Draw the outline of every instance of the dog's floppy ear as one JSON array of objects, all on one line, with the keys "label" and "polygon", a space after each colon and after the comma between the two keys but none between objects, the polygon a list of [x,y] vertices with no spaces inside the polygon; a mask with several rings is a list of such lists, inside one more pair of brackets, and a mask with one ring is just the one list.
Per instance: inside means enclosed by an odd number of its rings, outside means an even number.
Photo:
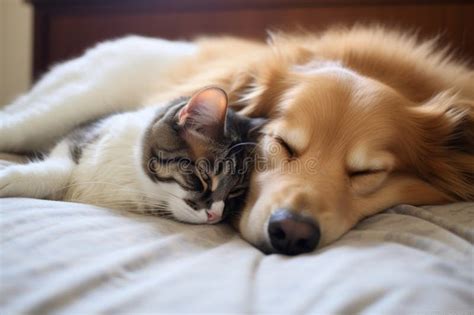
[{"label": "dog's floppy ear", "polygon": [[266,63],[244,70],[236,75],[233,79],[233,83],[229,92],[230,98],[230,102],[233,108],[241,114],[251,117],[263,117],[267,118],[271,116],[280,99],[280,96],[284,93],[288,86],[287,77],[288,68],[284,61],[278,62],[278,58],[274,56],[270,56]]},{"label": "dog's floppy ear", "polygon": [[251,117],[263,117],[268,118],[273,115],[281,99],[287,90],[295,83],[291,76],[293,66],[297,64],[304,64],[309,62],[313,58],[314,52],[305,46],[307,42],[301,38],[296,37],[292,34],[286,34],[283,32],[275,31],[269,33],[269,37],[266,42],[269,47],[268,54],[261,58],[256,63],[250,64],[232,79],[233,83],[229,91],[231,105],[242,114]]},{"label": "dog's floppy ear", "polygon": [[454,152],[462,152],[468,154],[474,154],[474,101],[462,99],[456,96],[446,92],[447,93],[440,93],[425,104],[415,109],[417,111],[423,125],[423,128],[428,132],[427,137],[435,137],[433,141],[438,140],[443,147],[448,150]]},{"label": "dog's floppy ear", "polygon": [[416,150],[422,150],[423,161],[419,161],[419,170],[423,170],[425,176],[431,178],[435,184],[458,200],[474,200],[474,101],[463,99],[449,93],[441,93],[423,105],[411,108],[415,115],[415,125],[420,133],[421,140]]},{"label": "dog's floppy ear", "polygon": [[453,106],[448,109],[452,116],[456,117],[453,122],[452,128],[446,140],[445,144],[449,149],[464,152],[469,154],[474,155],[474,102],[467,103],[469,102],[462,103],[462,102]]}]

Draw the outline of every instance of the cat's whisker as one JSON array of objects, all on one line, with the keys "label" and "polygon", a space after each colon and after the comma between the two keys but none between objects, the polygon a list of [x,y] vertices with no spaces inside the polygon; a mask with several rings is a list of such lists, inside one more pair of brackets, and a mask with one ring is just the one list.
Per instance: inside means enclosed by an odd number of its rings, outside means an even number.
[{"label": "cat's whisker", "polygon": [[[146,200],[140,200],[136,198],[124,198],[120,199],[115,196],[113,201],[117,203],[120,202],[123,204],[129,204],[134,207],[140,206],[144,207],[145,206],[152,206],[161,201],[159,200],[154,200],[150,199]],[[87,197],[95,200],[99,203],[103,204],[105,202],[109,202],[110,198],[110,194],[101,193],[98,193],[94,194],[88,194]],[[83,201],[79,198],[76,198],[73,196],[70,201]]]},{"label": "cat's whisker", "polygon": [[163,194],[171,195],[172,196],[179,199],[183,198],[179,196],[168,191],[163,191],[161,192],[162,194],[158,194],[153,192],[146,192],[146,193],[135,188],[130,187],[121,185],[119,184],[107,182],[83,182],[87,184],[92,184],[96,183],[115,186],[130,192],[136,193],[140,195],[145,198],[148,198],[153,197],[157,199],[163,199],[164,196],[162,195]]},{"label": "cat's whisker", "polygon": [[[151,208],[155,208],[160,207],[167,210],[163,205],[163,196],[153,193],[146,194],[138,190],[125,186],[113,183],[107,182],[91,181],[89,182],[85,182],[68,185],[70,186],[79,185],[102,184],[107,185],[118,186],[128,192],[130,192],[140,196],[146,200],[131,199],[127,199],[119,200],[116,196],[113,202],[108,200],[110,194],[100,193],[92,194],[88,194],[88,197],[96,199],[100,203],[108,205],[122,206],[128,206],[132,208],[138,207]],[[165,192],[166,194],[174,197],[181,200],[182,198],[176,195],[169,192]]]},{"label": "cat's whisker", "polygon": [[86,181],[78,183],[73,183],[62,187],[59,191],[70,188],[75,187],[82,185],[90,185],[97,184],[108,185],[118,187],[127,191],[140,194],[144,197],[148,197],[152,196],[158,198],[161,196],[157,194],[150,192],[146,193],[146,194],[139,190],[131,187],[120,184],[110,182],[100,181]]},{"label": "cat's whisker", "polygon": [[[125,201],[117,200],[108,200],[106,201],[100,202],[102,207],[110,208],[112,209],[127,210],[134,213],[146,214],[151,212],[162,215],[168,215],[172,216],[172,212],[168,209],[164,208],[161,203],[153,204],[155,203],[144,203],[142,204],[136,201],[130,200],[123,200]],[[143,206],[144,209],[137,209],[137,206]]]},{"label": "cat's whisker", "polygon": [[228,149],[226,151],[226,158],[230,152],[235,148],[243,146],[252,145],[252,146],[256,146],[259,145],[255,142],[240,142],[242,143],[238,143],[234,145]]}]

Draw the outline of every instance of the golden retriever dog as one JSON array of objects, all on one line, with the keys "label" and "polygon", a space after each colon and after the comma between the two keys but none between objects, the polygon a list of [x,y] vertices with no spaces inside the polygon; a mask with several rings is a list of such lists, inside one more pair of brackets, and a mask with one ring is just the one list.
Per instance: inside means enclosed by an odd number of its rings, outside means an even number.
[{"label": "golden retriever dog", "polygon": [[153,100],[187,94],[201,87],[203,82],[220,86],[228,91],[231,104],[247,115],[269,118],[259,145],[259,158],[243,210],[234,220],[234,225],[246,240],[267,252],[276,252],[291,255],[307,252],[335,241],[362,219],[398,204],[426,205],[474,199],[474,71],[465,63],[457,62],[433,40],[420,42],[413,36],[379,27],[334,28],[323,33],[298,35],[273,34],[267,43],[251,42],[233,38],[203,39],[199,41],[200,54],[172,71],[166,93],[159,93]]}]

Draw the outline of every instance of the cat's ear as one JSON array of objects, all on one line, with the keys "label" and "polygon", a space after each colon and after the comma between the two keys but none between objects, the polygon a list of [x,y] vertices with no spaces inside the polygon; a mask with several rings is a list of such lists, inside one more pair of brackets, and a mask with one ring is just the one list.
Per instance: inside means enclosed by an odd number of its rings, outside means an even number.
[{"label": "cat's ear", "polygon": [[209,87],[199,91],[193,95],[189,101],[181,110],[178,115],[178,123],[187,130],[205,137],[215,139],[222,135],[224,130],[226,118],[228,103],[227,95],[224,90],[216,87]]}]

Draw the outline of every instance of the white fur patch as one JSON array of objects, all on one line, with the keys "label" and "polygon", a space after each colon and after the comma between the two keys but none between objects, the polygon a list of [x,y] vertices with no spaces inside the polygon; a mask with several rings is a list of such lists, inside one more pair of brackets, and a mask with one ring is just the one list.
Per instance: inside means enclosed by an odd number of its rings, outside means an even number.
[{"label": "white fur patch", "polygon": [[196,53],[197,47],[193,44],[185,42],[178,42],[135,36],[131,36],[120,39],[104,42],[89,50],[82,56],[56,66],[35,85],[30,92],[19,98],[0,111],[0,151],[33,151],[43,149],[63,136],[77,125],[117,111],[132,110],[142,105],[144,99],[150,95],[156,93],[165,72],[185,58]]},{"label": "white fur patch", "polygon": [[223,212],[224,208],[224,202],[222,201],[217,201],[219,202],[214,202],[211,206],[210,212],[211,211],[220,217],[222,217]]},{"label": "white fur patch", "polygon": [[394,163],[394,157],[390,154],[386,152],[370,152],[366,145],[359,145],[349,156],[347,163],[349,169],[353,171],[376,170],[382,170],[389,171],[393,167]]}]

